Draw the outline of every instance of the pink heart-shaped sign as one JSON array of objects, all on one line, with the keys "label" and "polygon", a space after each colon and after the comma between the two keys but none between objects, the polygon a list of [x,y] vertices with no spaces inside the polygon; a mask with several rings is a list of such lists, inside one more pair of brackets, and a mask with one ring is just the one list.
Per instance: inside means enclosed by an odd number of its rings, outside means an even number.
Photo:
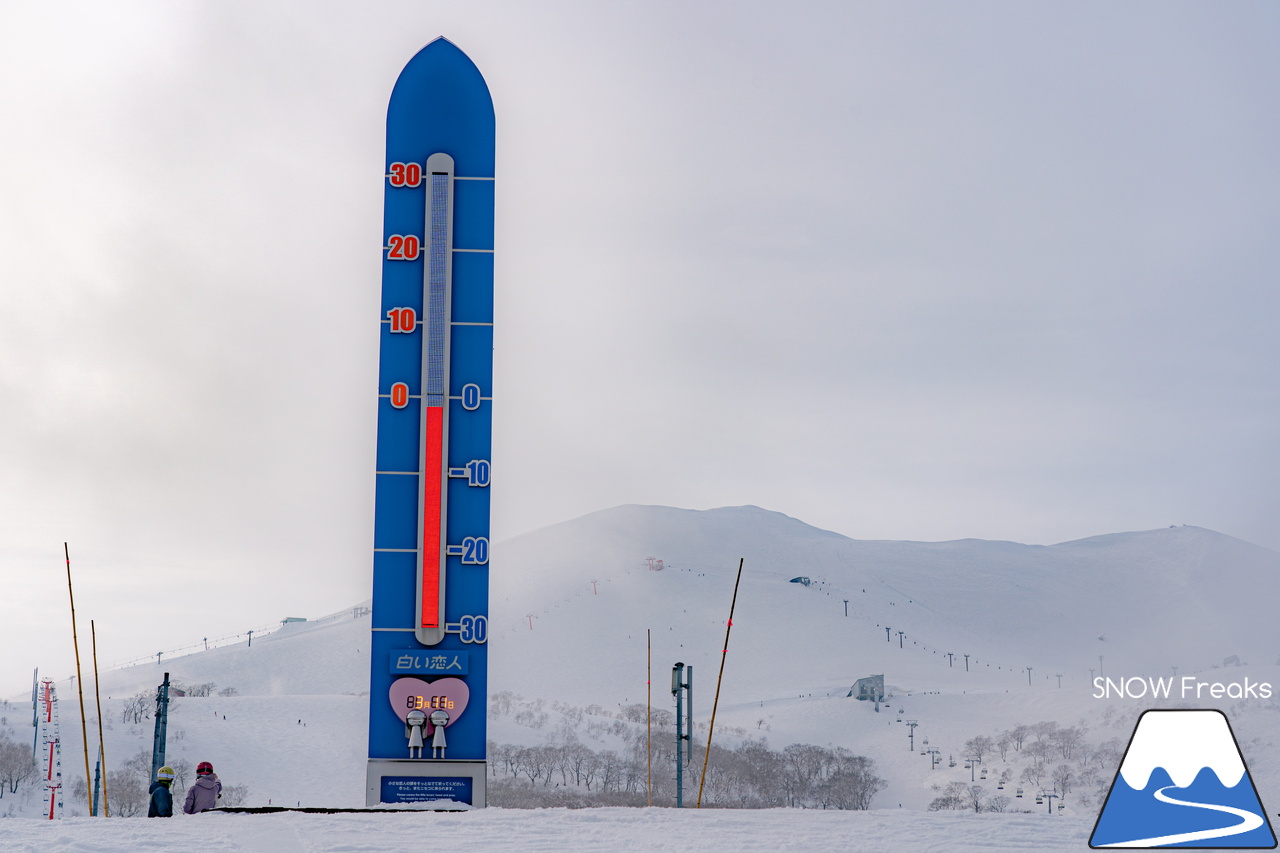
[{"label": "pink heart-shaped sign", "polygon": [[[389,691],[389,698],[393,709],[399,718],[404,722],[410,710],[421,710],[429,717],[433,710],[445,710],[449,716],[449,725],[456,721],[465,709],[469,699],[469,687],[461,679],[449,677],[430,682],[411,677],[402,677],[393,682]],[[428,725],[427,732],[434,731],[434,726]]]}]

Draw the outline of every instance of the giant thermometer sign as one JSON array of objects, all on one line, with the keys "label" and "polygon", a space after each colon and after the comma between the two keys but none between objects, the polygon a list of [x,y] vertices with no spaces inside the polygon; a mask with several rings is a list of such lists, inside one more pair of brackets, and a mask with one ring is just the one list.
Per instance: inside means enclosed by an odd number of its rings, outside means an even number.
[{"label": "giant thermometer sign", "polygon": [[485,805],[488,582],[493,321],[493,228],[494,114],[487,86],[473,63],[443,37],[426,46],[406,64],[393,90],[387,117],[375,521],[373,620],[367,803],[448,800]]}]

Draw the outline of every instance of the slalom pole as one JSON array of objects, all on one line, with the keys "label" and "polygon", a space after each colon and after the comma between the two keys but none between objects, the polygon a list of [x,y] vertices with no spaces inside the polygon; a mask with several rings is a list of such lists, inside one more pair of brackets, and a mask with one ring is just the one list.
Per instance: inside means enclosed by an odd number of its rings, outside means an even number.
[{"label": "slalom pole", "polygon": [[95,697],[98,717],[99,739],[99,759],[102,770],[102,788],[103,816],[110,818],[109,809],[109,800],[107,794],[107,778],[105,760],[103,726],[100,697],[98,664],[96,652],[96,632],[94,621],[91,619],[91,629],[93,665],[95,680]]},{"label": "slalom pole", "polygon": [[75,654],[82,733],[82,743],[84,747],[85,775],[87,796],[90,814],[93,812],[91,787],[89,784],[90,774],[87,744],[87,728],[85,717],[83,683],[76,628],[75,614],[68,545],[64,541],[64,552],[66,563],[73,635],[73,646]]},{"label": "slalom pole", "polygon": [[647,750],[647,792],[648,806],[652,808],[652,762],[651,737],[651,629],[647,629],[647,695],[646,728],[647,738],[646,742]]},{"label": "slalom pole", "polygon": [[700,808],[704,782],[710,754],[713,731],[720,690],[729,637],[733,622],[733,614],[736,607],[736,600],[743,566],[744,558],[740,558],[740,562],[737,574],[726,631],[726,634],[713,705],[713,710],[710,721],[704,761],[695,808]]}]

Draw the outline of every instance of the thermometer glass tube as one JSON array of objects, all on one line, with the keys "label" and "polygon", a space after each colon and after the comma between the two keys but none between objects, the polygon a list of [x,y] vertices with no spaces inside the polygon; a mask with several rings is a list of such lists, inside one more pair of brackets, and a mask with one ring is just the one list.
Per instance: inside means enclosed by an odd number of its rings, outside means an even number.
[{"label": "thermometer glass tube", "polygon": [[445,632],[446,543],[447,497],[448,410],[452,257],[453,161],[449,155],[437,153],[428,158],[425,170],[428,176],[425,244],[427,253],[424,275],[425,337],[423,342],[422,371],[423,386],[420,469],[421,496],[419,517],[418,554],[417,639],[425,645],[436,645],[443,639]]}]

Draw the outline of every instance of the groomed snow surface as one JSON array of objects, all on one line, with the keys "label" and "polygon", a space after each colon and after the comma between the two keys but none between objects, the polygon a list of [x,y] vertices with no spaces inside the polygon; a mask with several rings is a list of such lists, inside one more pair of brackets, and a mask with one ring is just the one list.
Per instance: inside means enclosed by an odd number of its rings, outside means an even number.
[{"label": "groomed snow surface", "polygon": [[806,853],[861,850],[908,851],[912,853],[979,851],[1086,851],[1093,821],[1036,815],[936,813],[884,810],[849,812],[778,809],[751,811],[599,808],[518,810],[492,808],[463,813],[351,814],[323,815],[296,813],[254,815],[210,813],[166,819],[99,820],[72,817],[56,823],[34,820],[0,820],[0,847],[8,853],[137,853],[144,850],[274,853],[393,853],[400,851],[518,851],[524,853],[682,851],[802,851]]}]

